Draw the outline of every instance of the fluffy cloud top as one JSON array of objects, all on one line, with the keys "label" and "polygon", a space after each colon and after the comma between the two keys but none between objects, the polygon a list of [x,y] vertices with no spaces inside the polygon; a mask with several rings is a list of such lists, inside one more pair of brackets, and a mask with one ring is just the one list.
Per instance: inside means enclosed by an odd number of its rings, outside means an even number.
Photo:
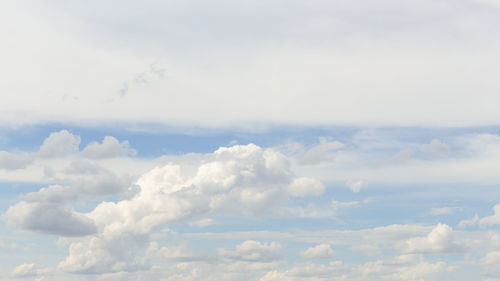
[{"label": "fluffy cloud top", "polygon": [[105,136],[102,142],[103,143],[93,142],[87,145],[81,152],[84,157],[99,159],[117,157],[122,156],[135,155],[136,151],[130,148],[128,141],[124,141],[121,143],[115,138],[111,136]]},{"label": "fluffy cloud top", "polygon": [[425,237],[417,237],[409,239],[403,244],[401,246],[402,251],[406,253],[439,253],[462,252],[465,250],[465,246],[462,241],[457,240],[456,236],[453,232],[453,229],[447,225],[443,224],[439,224]]},{"label": "fluffy cloud top", "polygon": [[[207,155],[207,160],[199,165],[194,174],[177,165],[171,164],[153,169],[144,175],[136,182],[141,191],[132,199],[115,202],[102,202],[91,212],[85,215],[97,225],[97,234],[70,245],[70,255],[59,265],[63,270],[74,272],[102,272],[134,269],[143,266],[135,261],[131,253],[144,246],[155,227],[170,222],[195,219],[208,214],[224,213],[229,214],[253,214],[259,216],[270,214],[291,196],[302,196],[309,193],[296,190],[311,190],[314,195],[323,190],[323,186],[315,180],[295,177],[291,170],[288,159],[280,153],[271,149],[262,149],[254,144],[243,146],[238,145],[227,148],[220,148],[211,155]],[[263,245],[253,241],[248,241],[237,247],[235,252],[226,252],[225,257],[244,260],[274,258],[279,247],[277,244]],[[128,252],[124,252],[118,247],[123,243],[130,243]],[[94,253],[90,263],[88,256],[90,252]]]},{"label": "fluffy cloud top", "polygon": [[66,130],[61,130],[63,131],[51,133],[49,137],[45,139],[40,149],[40,155],[43,157],[59,157],[68,155],[74,153],[78,152],[79,146],[81,140],[79,136],[75,136]]}]

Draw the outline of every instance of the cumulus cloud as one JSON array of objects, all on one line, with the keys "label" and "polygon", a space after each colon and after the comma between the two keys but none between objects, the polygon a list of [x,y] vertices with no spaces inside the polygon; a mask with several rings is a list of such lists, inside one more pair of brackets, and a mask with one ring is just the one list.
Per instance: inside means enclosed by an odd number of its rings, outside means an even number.
[{"label": "cumulus cloud", "polygon": [[58,202],[42,201],[23,201],[9,208],[3,217],[9,227],[16,229],[29,230],[43,233],[60,235],[65,236],[83,236],[95,233],[97,229],[93,220],[86,215],[77,212],[67,205]]},{"label": "cumulus cloud", "polygon": [[[205,161],[201,162],[194,174],[178,165],[170,164],[156,168],[143,175],[137,182],[140,191],[132,198],[116,202],[103,202],[87,215],[97,226],[97,234],[71,245],[69,256],[59,265],[63,270],[74,272],[105,272],[135,268],[139,266],[130,253],[144,246],[150,234],[155,227],[166,223],[178,221],[189,221],[210,214],[220,213],[265,215],[271,213],[273,209],[280,206],[291,196],[304,195],[289,187],[297,180],[307,183],[308,191],[312,182],[314,187],[320,183],[298,178],[292,173],[288,159],[280,153],[272,149],[262,149],[254,144],[244,146],[222,147],[207,157]],[[263,250],[268,249],[272,252],[280,247],[276,244],[260,244],[256,242],[248,242],[238,246],[234,252],[226,252],[225,257],[245,260],[261,254],[264,259],[271,253]],[[121,244],[123,239],[130,243],[129,252],[116,251],[106,245]],[[92,256],[92,263],[88,262],[88,252],[100,253]],[[311,188],[316,193],[318,188]]]},{"label": "cumulus cloud", "polygon": [[29,193],[21,197],[21,201],[7,210],[3,217],[9,226],[13,228],[63,236],[83,236],[95,233],[97,229],[93,220],[86,214],[76,212],[72,206],[75,202],[82,203],[89,199],[102,198],[113,194],[118,198],[126,198],[134,195],[136,191],[135,186],[131,184],[133,178],[129,176],[118,176],[107,170],[83,160],[77,160],[70,163],[69,167],[63,170],[69,175],[60,177],[58,181],[67,185],[53,185],[42,188],[38,191]]},{"label": "cumulus cloud", "polygon": [[453,229],[447,225],[443,224],[437,224],[427,236],[423,237],[417,237],[411,238],[406,241],[400,245],[401,250],[405,253],[450,253],[465,252],[465,246],[463,242],[457,239],[456,234],[454,234]]},{"label": "cumulus cloud", "polygon": [[314,247],[309,248],[301,253],[301,257],[309,259],[325,259],[330,258],[332,257],[334,253],[329,244],[321,244]]},{"label": "cumulus cloud", "polygon": [[79,146],[81,140],[79,136],[73,134],[66,130],[62,130],[60,131],[51,133],[44,141],[40,148],[40,156],[49,158],[52,157],[60,157],[69,155],[78,152]]},{"label": "cumulus cloud", "polygon": [[82,151],[81,154],[85,157],[96,159],[110,158],[124,156],[132,156],[136,154],[136,151],[130,147],[129,141],[124,141],[120,143],[117,139],[111,136],[105,136],[101,143],[96,142],[92,142],[85,147]]}]

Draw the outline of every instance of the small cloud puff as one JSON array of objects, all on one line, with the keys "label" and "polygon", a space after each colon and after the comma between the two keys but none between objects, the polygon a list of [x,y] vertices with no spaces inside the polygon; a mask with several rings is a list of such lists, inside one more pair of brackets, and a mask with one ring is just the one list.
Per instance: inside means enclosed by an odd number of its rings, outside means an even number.
[{"label": "small cloud puff", "polygon": [[73,134],[66,130],[62,130],[60,131],[51,133],[48,138],[46,138],[40,148],[39,155],[46,158],[61,157],[66,156],[79,151],[79,145],[81,140],[79,136]]},{"label": "small cloud puff", "polygon": [[430,143],[421,145],[420,148],[423,152],[429,155],[433,155],[436,156],[446,154],[449,152],[449,146],[446,144],[437,139],[433,139]]},{"label": "small cloud puff", "polygon": [[361,189],[362,188],[366,186],[366,182],[362,180],[349,180],[346,182],[346,186],[350,189],[355,193],[358,193]]},{"label": "small cloud puff", "polygon": [[332,257],[334,253],[329,244],[321,244],[314,247],[309,248],[301,253],[301,257],[308,259],[325,259],[330,258]]},{"label": "small cloud puff", "polygon": [[116,157],[125,156],[132,156],[136,154],[135,150],[131,148],[129,142],[126,140],[120,143],[117,139],[111,136],[105,136],[101,143],[96,142],[92,142],[85,147],[81,153],[84,157],[96,159],[112,158]]},{"label": "small cloud puff", "polygon": [[423,237],[417,237],[411,238],[407,240],[401,245],[400,244],[400,249],[405,253],[448,253],[461,252],[465,251],[465,246],[462,242],[458,240],[452,228],[445,224],[437,224],[427,236]]},{"label": "small cloud puff", "polygon": [[321,143],[317,145],[305,152],[300,162],[305,165],[311,165],[318,164],[327,160],[330,158],[329,154],[333,151],[337,150],[344,147],[345,145],[338,141],[333,141],[328,138],[322,137],[319,139]]}]

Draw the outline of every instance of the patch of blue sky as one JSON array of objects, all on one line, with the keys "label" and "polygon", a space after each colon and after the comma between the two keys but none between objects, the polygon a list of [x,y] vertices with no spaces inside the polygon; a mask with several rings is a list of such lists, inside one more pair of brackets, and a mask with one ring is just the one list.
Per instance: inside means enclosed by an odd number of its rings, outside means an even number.
[{"label": "patch of blue sky", "polygon": [[[137,150],[139,157],[155,157],[166,154],[201,153],[211,152],[222,146],[228,146],[234,141],[240,144],[254,143],[263,147],[270,147],[280,145],[288,141],[296,141],[308,147],[318,144],[318,137],[330,137],[346,144],[350,147],[361,149],[368,149],[372,148],[381,151],[397,152],[398,144],[407,147],[412,144],[420,144],[427,143],[433,139],[446,140],[453,137],[466,134],[489,133],[500,133],[500,127],[441,128],[417,128],[413,127],[373,128],[340,127],[316,128],[279,127],[257,132],[241,132],[221,129],[217,130],[201,129],[197,131],[192,129],[186,130],[145,124],[144,128],[157,128],[141,131],[125,126],[111,126],[88,127],[62,123],[58,124],[45,124],[17,127],[1,127],[0,149],[8,151],[16,150],[27,151],[36,151],[44,139],[52,133],[65,129],[81,137],[80,149],[94,141],[100,141],[107,135],[113,136],[121,141],[128,140],[133,148]],[[388,143],[387,145],[373,145],[380,141]],[[135,127],[142,127],[138,123]]]}]

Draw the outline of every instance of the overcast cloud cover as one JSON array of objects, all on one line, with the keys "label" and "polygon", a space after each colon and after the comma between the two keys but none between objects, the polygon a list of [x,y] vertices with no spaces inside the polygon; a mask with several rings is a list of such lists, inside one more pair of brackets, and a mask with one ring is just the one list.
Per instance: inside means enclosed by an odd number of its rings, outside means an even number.
[{"label": "overcast cloud cover", "polygon": [[132,280],[302,281],[351,280],[411,280],[500,281],[500,100],[498,76],[500,61],[500,2],[495,0],[415,1],[376,0],[372,1],[280,1],[213,0],[207,1],[2,1],[0,2],[0,233],[0,280],[67,281]]}]

